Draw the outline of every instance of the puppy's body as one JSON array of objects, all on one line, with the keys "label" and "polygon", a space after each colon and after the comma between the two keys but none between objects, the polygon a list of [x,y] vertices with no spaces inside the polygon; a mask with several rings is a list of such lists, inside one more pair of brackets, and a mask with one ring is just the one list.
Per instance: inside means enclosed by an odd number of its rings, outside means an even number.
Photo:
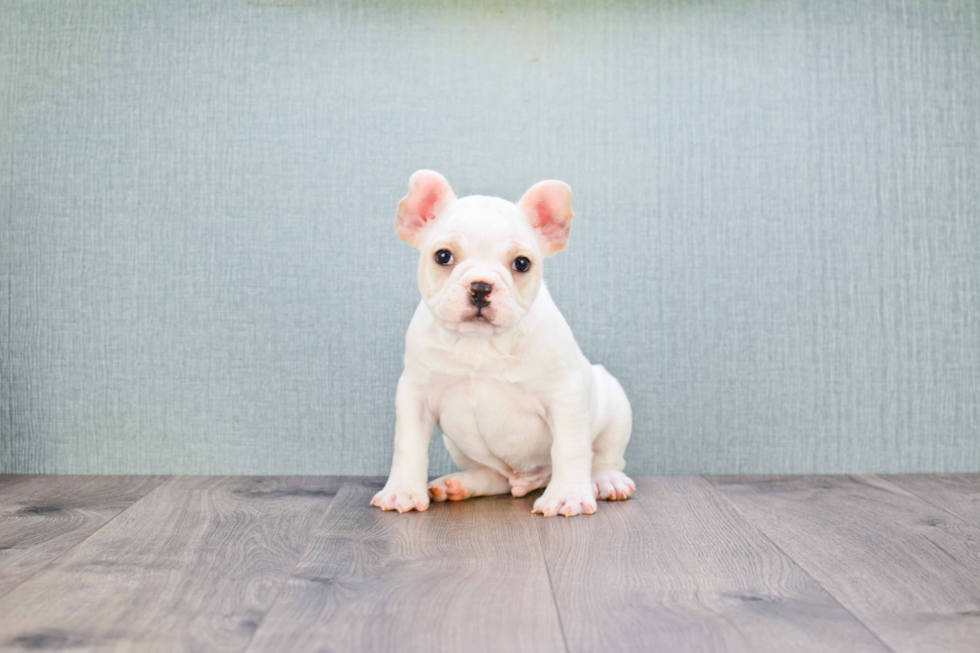
[{"label": "puppy's body", "polygon": [[[622,387],[601,365],[591,366],[578,347],[571,331],[541,280],[541,260],[564,246],[571,217],[570,192],[561,182],[543,182],[531,189],[519,205],[495,198],[475,196],[456,200],[443,177],[425,170],[414,174],[409,195],[400,205],[399,234],[421,250],[418,278],[423,297],[410,324],[406,340],[405,370],[398,385],[395,454],[389,481],[371,502],[385,509],[425,510],[430,494],[434,500],[457,500],[481,495],[511,493],[518,497],[547,484],[546,492],[535,504],[535,512],[570,515],[595,512],[595,499],[625,499],[634,491],[633,482],[621,472],[625,465],[623,455],[631,431],[631,409]],[[426,484],[428,443],[435,423],[441,427],[447,449],[462,471]],[[522,257],[530,269],[520,271]]]},{"label": "puppy's body", "polygon": [[[503,492],[517,491],[518,497],[545,484],[551,475],[551,449],[553,442],[549,420],[549,407],[553,402],[587,403],[589,442],[593,442],[605,430],[620,432],[610,434],[628,440],[630,428],[629,404],[618,382],[600,366],[592,366],[581,353],[568,326],[543,286],[530,311],[512,331],[480,340],[442,330],[423,302],[414,315],[407,339],[406,374],[417,383],[423,401],[436,416],[455,464],[466,471],[481,466],[496,471],[506,483],[497,483]],[[606,461],[607,465],[621,470],[626,462],[620,458]],[[435,482],[436,496],[446,492],[445,483]],[[573,385],[567,383],[571,377],[581,381]]]}]

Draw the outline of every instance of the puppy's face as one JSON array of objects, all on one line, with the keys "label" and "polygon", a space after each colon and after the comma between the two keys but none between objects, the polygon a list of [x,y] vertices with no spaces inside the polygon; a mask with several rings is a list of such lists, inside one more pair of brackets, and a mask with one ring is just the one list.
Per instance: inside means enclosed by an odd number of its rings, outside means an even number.
[{"label": "puppy's face", "polygon": [[485,335],[503,332],[512,327],[528,312],[541,285],[543,259],[566,246],[572,216],[569,187],[562,182],[548,181],[537,184],[516,204],[498,198],[478,196],[456,199],[445,179],[433,171],[419,171],[412,176],[408,194],[399,205],[398,235],[419,249],[418,284],[426,305],[445,328],[467,335]]},{"label": "puppy's face", "polygon": [[474,196],[455,201],[441,214],[419,246],[420,256],[418,275],[419,288],[429,308],[445,327],[465,333],[489,333],[510,328],[525,315],[535,298],[541,281],[542,259],[541,248],[527,219],[514,204],[495,198]]}]

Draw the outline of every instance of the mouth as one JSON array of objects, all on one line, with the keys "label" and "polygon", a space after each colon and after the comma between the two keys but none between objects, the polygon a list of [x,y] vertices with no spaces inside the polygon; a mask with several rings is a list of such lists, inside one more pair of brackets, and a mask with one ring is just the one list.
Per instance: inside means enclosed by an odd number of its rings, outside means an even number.
[{"label": "mouth", "polygon": [[486,316],[482,314],[482,307],[475,314],[464,319],[463,321],[469,323],[485,324],[489,325],[493,323],[489,320]]}]

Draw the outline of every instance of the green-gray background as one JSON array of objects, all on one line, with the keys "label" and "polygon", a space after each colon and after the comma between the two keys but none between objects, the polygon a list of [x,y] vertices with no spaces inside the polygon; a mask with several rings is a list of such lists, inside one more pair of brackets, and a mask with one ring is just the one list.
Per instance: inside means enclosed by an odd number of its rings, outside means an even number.
[{"label": "green-gray background", "polygon": [[[394,235],[395,207],[414,169],[442,170],[460,194],[482,193],[515,199],[536,180],[556,177],[572,184],[576,217],[570,247],[547,264],[548,283],[587,355],[620,377],[635,406],[635,429],[627,468],[635,473],[980,471],[980,3],[922,0],[559,2],[296,3],[18,0],[4,3],[0,34],[0,408],[0,471],[111,473],[385,473],[388,464],[404,332],[416,302],[415,253]],[[439,443],[432,471],[450,468]]]}]

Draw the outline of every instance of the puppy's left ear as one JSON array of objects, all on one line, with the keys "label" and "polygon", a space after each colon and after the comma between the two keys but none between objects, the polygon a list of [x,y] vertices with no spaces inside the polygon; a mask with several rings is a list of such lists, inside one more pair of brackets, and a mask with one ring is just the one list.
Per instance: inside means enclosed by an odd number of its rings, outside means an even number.
[{"label": "puppy's left ear", "polygon": [[417,248],[422,240],[422,235],[426,228],[456,198],[447,180],[439,173],[429,170],[418,170],[410,177],[408,195],[401,200],[398,206],[396,227],[399,237]]},{"label": "puppy's left ear", "polygon": [[533,185],[517,204],[525,213],[540,236],[544,247],[544,256],[550,256],[566,247],[569,236],[572,217],[571,201],[572,191],[568,184],[555,180],[546,180]]}]

